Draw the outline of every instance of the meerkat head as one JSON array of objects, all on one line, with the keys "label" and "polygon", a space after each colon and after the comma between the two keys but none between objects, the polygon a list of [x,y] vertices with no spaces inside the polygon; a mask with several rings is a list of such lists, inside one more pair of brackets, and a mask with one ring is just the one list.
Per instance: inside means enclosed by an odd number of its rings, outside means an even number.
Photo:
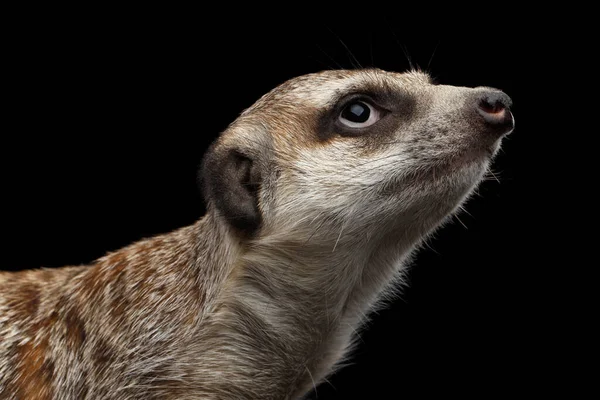
[{"label": "meerkat head", "polygon": [[456,209],[480,180],[498,149],[501,138],[513,129],[514,123],[510,109],[511,99],[499,90],[481,87],[471,88],[435,85],[426,74],[418,72],[394,73],[371,69],[348,71],[327,71],[295,78],[281,85],[262,97],[223,132],[206,154],[201,172],[205,197],[211,209],[244,236],[295,235],[301,240],[338,240],[341,228],[345,237],[372,236],[385,232],[414,229],[421,235],[436,226]]}]

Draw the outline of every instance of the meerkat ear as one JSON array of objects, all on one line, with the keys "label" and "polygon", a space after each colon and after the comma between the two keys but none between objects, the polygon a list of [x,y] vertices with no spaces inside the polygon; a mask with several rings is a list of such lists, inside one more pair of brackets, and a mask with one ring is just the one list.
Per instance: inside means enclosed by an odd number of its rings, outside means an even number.
[{"label": "meerkat ear", "polygon": [[235,149],[218,149],[213,146],[204,157],[200,173],[200,179],[205,200],[214,206],[227,221],[235,228],[245,234],[250,234],[257,230],[261,221],[261,217],[258,205],[258,190],[261,178],[258,166],[251,156]]}]

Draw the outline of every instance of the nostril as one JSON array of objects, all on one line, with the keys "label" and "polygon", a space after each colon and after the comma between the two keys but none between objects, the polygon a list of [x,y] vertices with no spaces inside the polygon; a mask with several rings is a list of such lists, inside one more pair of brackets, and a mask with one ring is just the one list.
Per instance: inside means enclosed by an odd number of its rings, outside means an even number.
[{"label": "nostril", "polygon": [[500,101],[496,100],[493,103],[488,99],[484,99],[486,98],[480,100],[479,104],[479,108],[486,113],[492,114],[496,114],[502,112],[506,107]]},{"label": "nostril", "polygon": [[477,110],[487,123],[491,125],[501,125],[510,124],[512,121],[512,116],[509,109],[512,103],[510,98],[504,93],[500,91],[485,91],[487,92],[481,93],[477,96],[476,103]]}]

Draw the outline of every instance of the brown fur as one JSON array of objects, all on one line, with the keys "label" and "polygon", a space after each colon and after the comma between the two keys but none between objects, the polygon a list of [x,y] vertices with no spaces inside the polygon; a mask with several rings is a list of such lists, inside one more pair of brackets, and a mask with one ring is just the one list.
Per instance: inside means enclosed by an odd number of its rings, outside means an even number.
[{"label": "brown fur", "polygon": [[[174,331],[184,332],[197,324],[202,315],[205,293],[196,273],[190,270],[194,264],[195,242],[194,235],[200,224],[170,234],[146,240],[102,258],[90,266],[73,267],[51,270],[26,271],[12,274],[2,273],[0,277],[0,291],[7,310],[3,315],[6,319],[0,327],[17,329],[16,337],[1,337],[0,360],[11,362],[0,380],[1,394],[12,393],[12,398],[21,399],[68,398],[83,398],[90,387],[97,393],[90,398],[106,398],[96,394],[110,392],[109,386],[120,379],[112,376],[125,368],[114,370],[110,367],[117,361],[127,362],[128,355],[123,354],[122,343],[114,343],[114,338],[130,342],[142,337],[147,326],[139,322],[143,319],[156,325],[171,324],[180,327]],[[71,388],[71,396],[54,392],[63,389],[56,386],[62,374],[72,375],[78,386]],[[161,310],[161,302],[168,300],[182,309]],[[154,379],[146,374],[145,379]]]}]

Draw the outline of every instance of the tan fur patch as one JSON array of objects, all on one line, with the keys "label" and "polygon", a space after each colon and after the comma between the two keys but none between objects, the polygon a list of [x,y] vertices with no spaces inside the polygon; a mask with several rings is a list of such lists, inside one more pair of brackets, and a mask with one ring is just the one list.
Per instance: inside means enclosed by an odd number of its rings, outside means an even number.
[{"label": "tan fur patch", "polygon": [[48,343],[47,339],[43,339],[39,344],[35,344],[30,341],[23,345],[19,346],[17,355],[20,361],[19,362],[13,389],[19,399],[43,400],[52,399],[52,381],[53,369],[49,363],[45,362],[47,353]]}]

